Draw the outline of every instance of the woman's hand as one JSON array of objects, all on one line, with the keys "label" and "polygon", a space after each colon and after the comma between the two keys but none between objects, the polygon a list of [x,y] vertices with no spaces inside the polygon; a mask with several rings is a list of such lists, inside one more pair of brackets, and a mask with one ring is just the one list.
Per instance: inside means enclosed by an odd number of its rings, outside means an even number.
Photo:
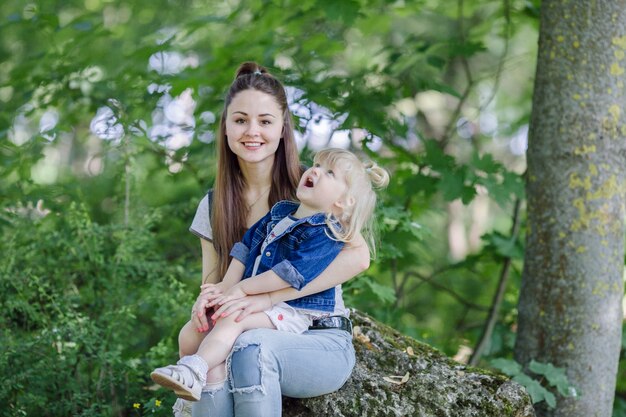
[{"label": "woman's hand", "polygon": [[213,314],[214,309],[208,304],[217,297],[221,296],[225,286],[218,284],[205,284],[201,285],[201,291],[197,299],[192,308],[191,321],[198,332],[205,332],[209,330],[213,327],[214,320],[212,321],[207,318]]},{"label": "woman's hand", "polygon": [[213,314],[213,309],[208,307],[208,302],[207,296],[202,294],[198,296],[198,297],[192,308],[191,315],[191,322],[198,332],[205,332],[211,329],[214,323],[206,318]]},{"label": "woman's hand", "polygon": [[234,313],[239,312],[235,320],[235,321],[239,322],[249,315],[255,313],[262,312],[271,308],[272,306],[271,296],[267,292],[262,294],[252,295],[248,295],[244,297],[228,301],[219,307],[211,317],[212,319],[216,320],[220,318],[226,317]]}]

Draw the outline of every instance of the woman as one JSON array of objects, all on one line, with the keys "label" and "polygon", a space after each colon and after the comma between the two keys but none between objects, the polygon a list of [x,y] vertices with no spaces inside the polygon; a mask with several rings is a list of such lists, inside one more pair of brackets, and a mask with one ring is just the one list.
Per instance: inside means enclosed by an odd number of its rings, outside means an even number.
[{"label": "woman", "polygon": [[[243,63],[226,96],[218,137],[218,166],[214,190],[210,201],[206,196],[199,206],[190,230],[201,237],[203,282],[216,283],[223,277],[229,262],[228,255],[235,242],[279,200],[288,199],[295,200],[295,191],[302,172],[293,135],[293,126],[283,85],[263,68],[253,63]],[[298,398],[319,396],[339,389],[349,377],[355,360],[351,334],[345,326],[328,322],[322,328],[296,334],[267,329],[257,329],[246,332],[237,339],[227,366],[219,366],[210,371],[201,400],[193,404],[193,417],[260,417],[281,415],[282,395]],[[239,318],[269,309],[273,304],[313,294],[338,285],[369,267],[369,251],[364,239],[360,236],[355,243],[345,248],[319,277],[299,291],[292,288],[243,298],[222,308],[228,313],[239,314]],[[201,339],[209,328],[206,312],[207,296],[201,293],[192,309],[192,319],[187,325],[196,329]],[[335,314],[348,314],[341,300],[336,306]]]}]

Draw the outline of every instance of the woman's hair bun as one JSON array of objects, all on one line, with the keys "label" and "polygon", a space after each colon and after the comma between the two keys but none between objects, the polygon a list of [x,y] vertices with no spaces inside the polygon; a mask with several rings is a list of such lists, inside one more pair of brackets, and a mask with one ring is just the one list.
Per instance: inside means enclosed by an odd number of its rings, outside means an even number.
[{"label": "woman's hair bun", "polygon": [[257,75],[265,74],[269,74],[266,68],[260,65],[255,62],[245,62],[241,64],[236,73],[235,79],[243,76],[253,74],[259,74]]}]

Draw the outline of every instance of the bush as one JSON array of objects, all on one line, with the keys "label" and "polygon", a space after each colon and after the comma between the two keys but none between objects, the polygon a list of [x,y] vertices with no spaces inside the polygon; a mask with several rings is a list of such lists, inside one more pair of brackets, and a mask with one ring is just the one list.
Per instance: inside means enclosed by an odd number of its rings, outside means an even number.
[{"label": "bush", "polygon": [[152,229],[160,217],[157,212],[135,221],[133,226],[100,225],[93,222],[83,207],[73,205],[64,213],[51,213],[35,220],[23,214],[8,214],[2,226],[4,239],[0,243],[1,262],[0,267],[0,326],[3,330],[0,334],[0,373],[5,376],[5,383],[0,386],[0,399],[6,416],[70,416],[138,415],[148,411],[152,415],[169,415],[166,405],[174,401],[173,395],[160,399],[151,388],[149,373],[154,367],[172,361],[177,355],[176,341],[177,331],[187,317],[192,294],[184,288],[183,278],[200,275],[180,266],[182,262],[166,262],[157,247],[155,233]]}]

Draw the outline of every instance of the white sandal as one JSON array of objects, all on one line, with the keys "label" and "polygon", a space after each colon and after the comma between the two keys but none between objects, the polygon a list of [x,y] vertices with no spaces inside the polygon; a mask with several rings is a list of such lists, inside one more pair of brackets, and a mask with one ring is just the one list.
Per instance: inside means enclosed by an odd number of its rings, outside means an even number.
[{"label": "white sandal", "polygon": [[157,368],[151,373],[151,377],[154,382],[162,386],[173,390],[178,397],[190,401],[200,401],[202,389],[202,384],[190,367],[182,365],[170,365],[166,367]]}]

